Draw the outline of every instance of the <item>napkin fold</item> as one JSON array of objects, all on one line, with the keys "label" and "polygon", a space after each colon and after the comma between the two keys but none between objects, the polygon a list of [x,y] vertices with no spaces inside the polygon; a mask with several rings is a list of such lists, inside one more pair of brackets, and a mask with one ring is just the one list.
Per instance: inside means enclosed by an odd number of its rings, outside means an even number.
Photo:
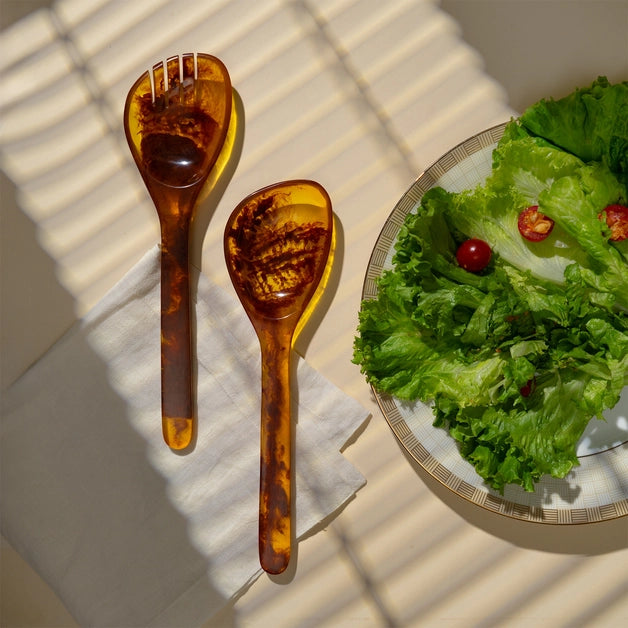
[{"label": "napkin fold", "polygon": [[[4,536],[51,586],[81,626],[199,626],[260,575],[257,547],[257,521],[259,477],[260,354],[254,330],[235,296],[197,275],[196,323],[198,434],[194,449],[185,455],[171,451],[162,440],[160,410],[159,247],[152,248],[84,319],[77,323],[4,394],[1,433],[1,523]],[[366,481],[339,451],[367,419],[367,411],[298,358],[295,444],[295,526],[300,538],[348,502]]]}]

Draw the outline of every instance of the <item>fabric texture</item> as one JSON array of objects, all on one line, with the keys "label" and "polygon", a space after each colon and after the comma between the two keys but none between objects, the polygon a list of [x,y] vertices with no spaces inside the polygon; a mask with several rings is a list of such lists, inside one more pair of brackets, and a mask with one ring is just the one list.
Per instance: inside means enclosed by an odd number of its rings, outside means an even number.
[{"label": "fabric texture", "polygon": [[[198,415],[197,440],[186,455],[170,450],[162,440],[160,416],[159,247],[153,247],[111,291],[8,390],[3,400],[1,505],[3,534],[47,581],[81,625],[112,626],[195,626],[203,623],[261,574],[257,546],[259,467],[260,361],[258,342],[251,325],[236,297],[201,275],[194,276]],[[302,537],[348,502],[366,481],[339,451],[368,417],[364,409],[296,356],[294,463],[296,480],[294,513],[297,537]]]}]

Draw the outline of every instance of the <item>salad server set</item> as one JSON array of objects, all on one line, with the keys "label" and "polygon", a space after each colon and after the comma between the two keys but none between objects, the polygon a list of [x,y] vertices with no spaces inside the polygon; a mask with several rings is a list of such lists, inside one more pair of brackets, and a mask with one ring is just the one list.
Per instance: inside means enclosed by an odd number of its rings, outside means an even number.
[{"label": "salad server set", "polygon": [[[314,181],[300,180],[273,184],[246,197],[234,210],[225,226],[224,249],[230,278],[259,339],[262,357],[259,524],[259,547],[261,568],[274,575],[283,572],[289,563],[292,538],[291,494],[292,474],[291,357],[293,340],[305,323],[323,287],[332,258],[333,218],[331,202],[325,190]],[[226,66],[214,56],[198,53],[171,57],[140,76],[128,93],[124,113],[124,128],[131,153],[156,209],[159,219],[161,239],[161,382],[162,430],[165,443],[173,450],[184,450],[192,444],[196,429],[192,370],[193,364],[189,254],[191,225],[200,199],[216,182],[215,167],[223,154],[231,150],[228,131],[232,122],[232,85]]]}]

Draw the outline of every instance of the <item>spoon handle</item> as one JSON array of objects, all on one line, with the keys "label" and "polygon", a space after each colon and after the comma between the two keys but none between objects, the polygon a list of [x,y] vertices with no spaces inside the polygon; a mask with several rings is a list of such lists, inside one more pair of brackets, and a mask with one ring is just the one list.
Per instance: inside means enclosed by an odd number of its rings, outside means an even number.
[{"label": "spoon handle", "polygon": [[291,334],[261,333],[260,338],[262,361],[261,447],[260,464],[259,543],[259,553],[261,566],[267,573],[278,574],[285,570],[290,560],[291,542],[291,447],[290,374]]},{"label": "spoon handle", "polygon": [[164,440],[173,449],[182,449],[188,446],[192,438],[193,426],[192,375],[190,307],[189,256],[189,227],[167,221],[162,223],[161,262],[161,373],[162,427]]}]

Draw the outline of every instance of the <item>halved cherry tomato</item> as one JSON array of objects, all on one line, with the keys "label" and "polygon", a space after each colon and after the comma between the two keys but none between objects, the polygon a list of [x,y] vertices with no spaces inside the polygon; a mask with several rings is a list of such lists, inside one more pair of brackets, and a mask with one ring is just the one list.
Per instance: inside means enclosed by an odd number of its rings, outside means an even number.
[{"label": "halved cherry tomato", "polygon": [[478,272],[482,270],[489,264],[492,254],[490,246],[482,239],[472,238],[465,241],[458,247],[456,255],[457,260],[460,266],[466,270],[472,272]]},{"label": "halved cherry tomato", "polygon": [[604,219],[604,213],[606,223],[611,231],[611,235],[609,239],[613,241],[621,241],[628,238],[628,207],[620,204],[613,204],[606,207],[598,216],[599,219]]},{"label": "halved cherry tomato", "polygon": [[536,242],[543,240],[549,236],[554,226],[554,221],[540,212],[539,213],[537,204],[526,208],[519,214],[518,221],[518,228],[521,235],[529,241]]}]

